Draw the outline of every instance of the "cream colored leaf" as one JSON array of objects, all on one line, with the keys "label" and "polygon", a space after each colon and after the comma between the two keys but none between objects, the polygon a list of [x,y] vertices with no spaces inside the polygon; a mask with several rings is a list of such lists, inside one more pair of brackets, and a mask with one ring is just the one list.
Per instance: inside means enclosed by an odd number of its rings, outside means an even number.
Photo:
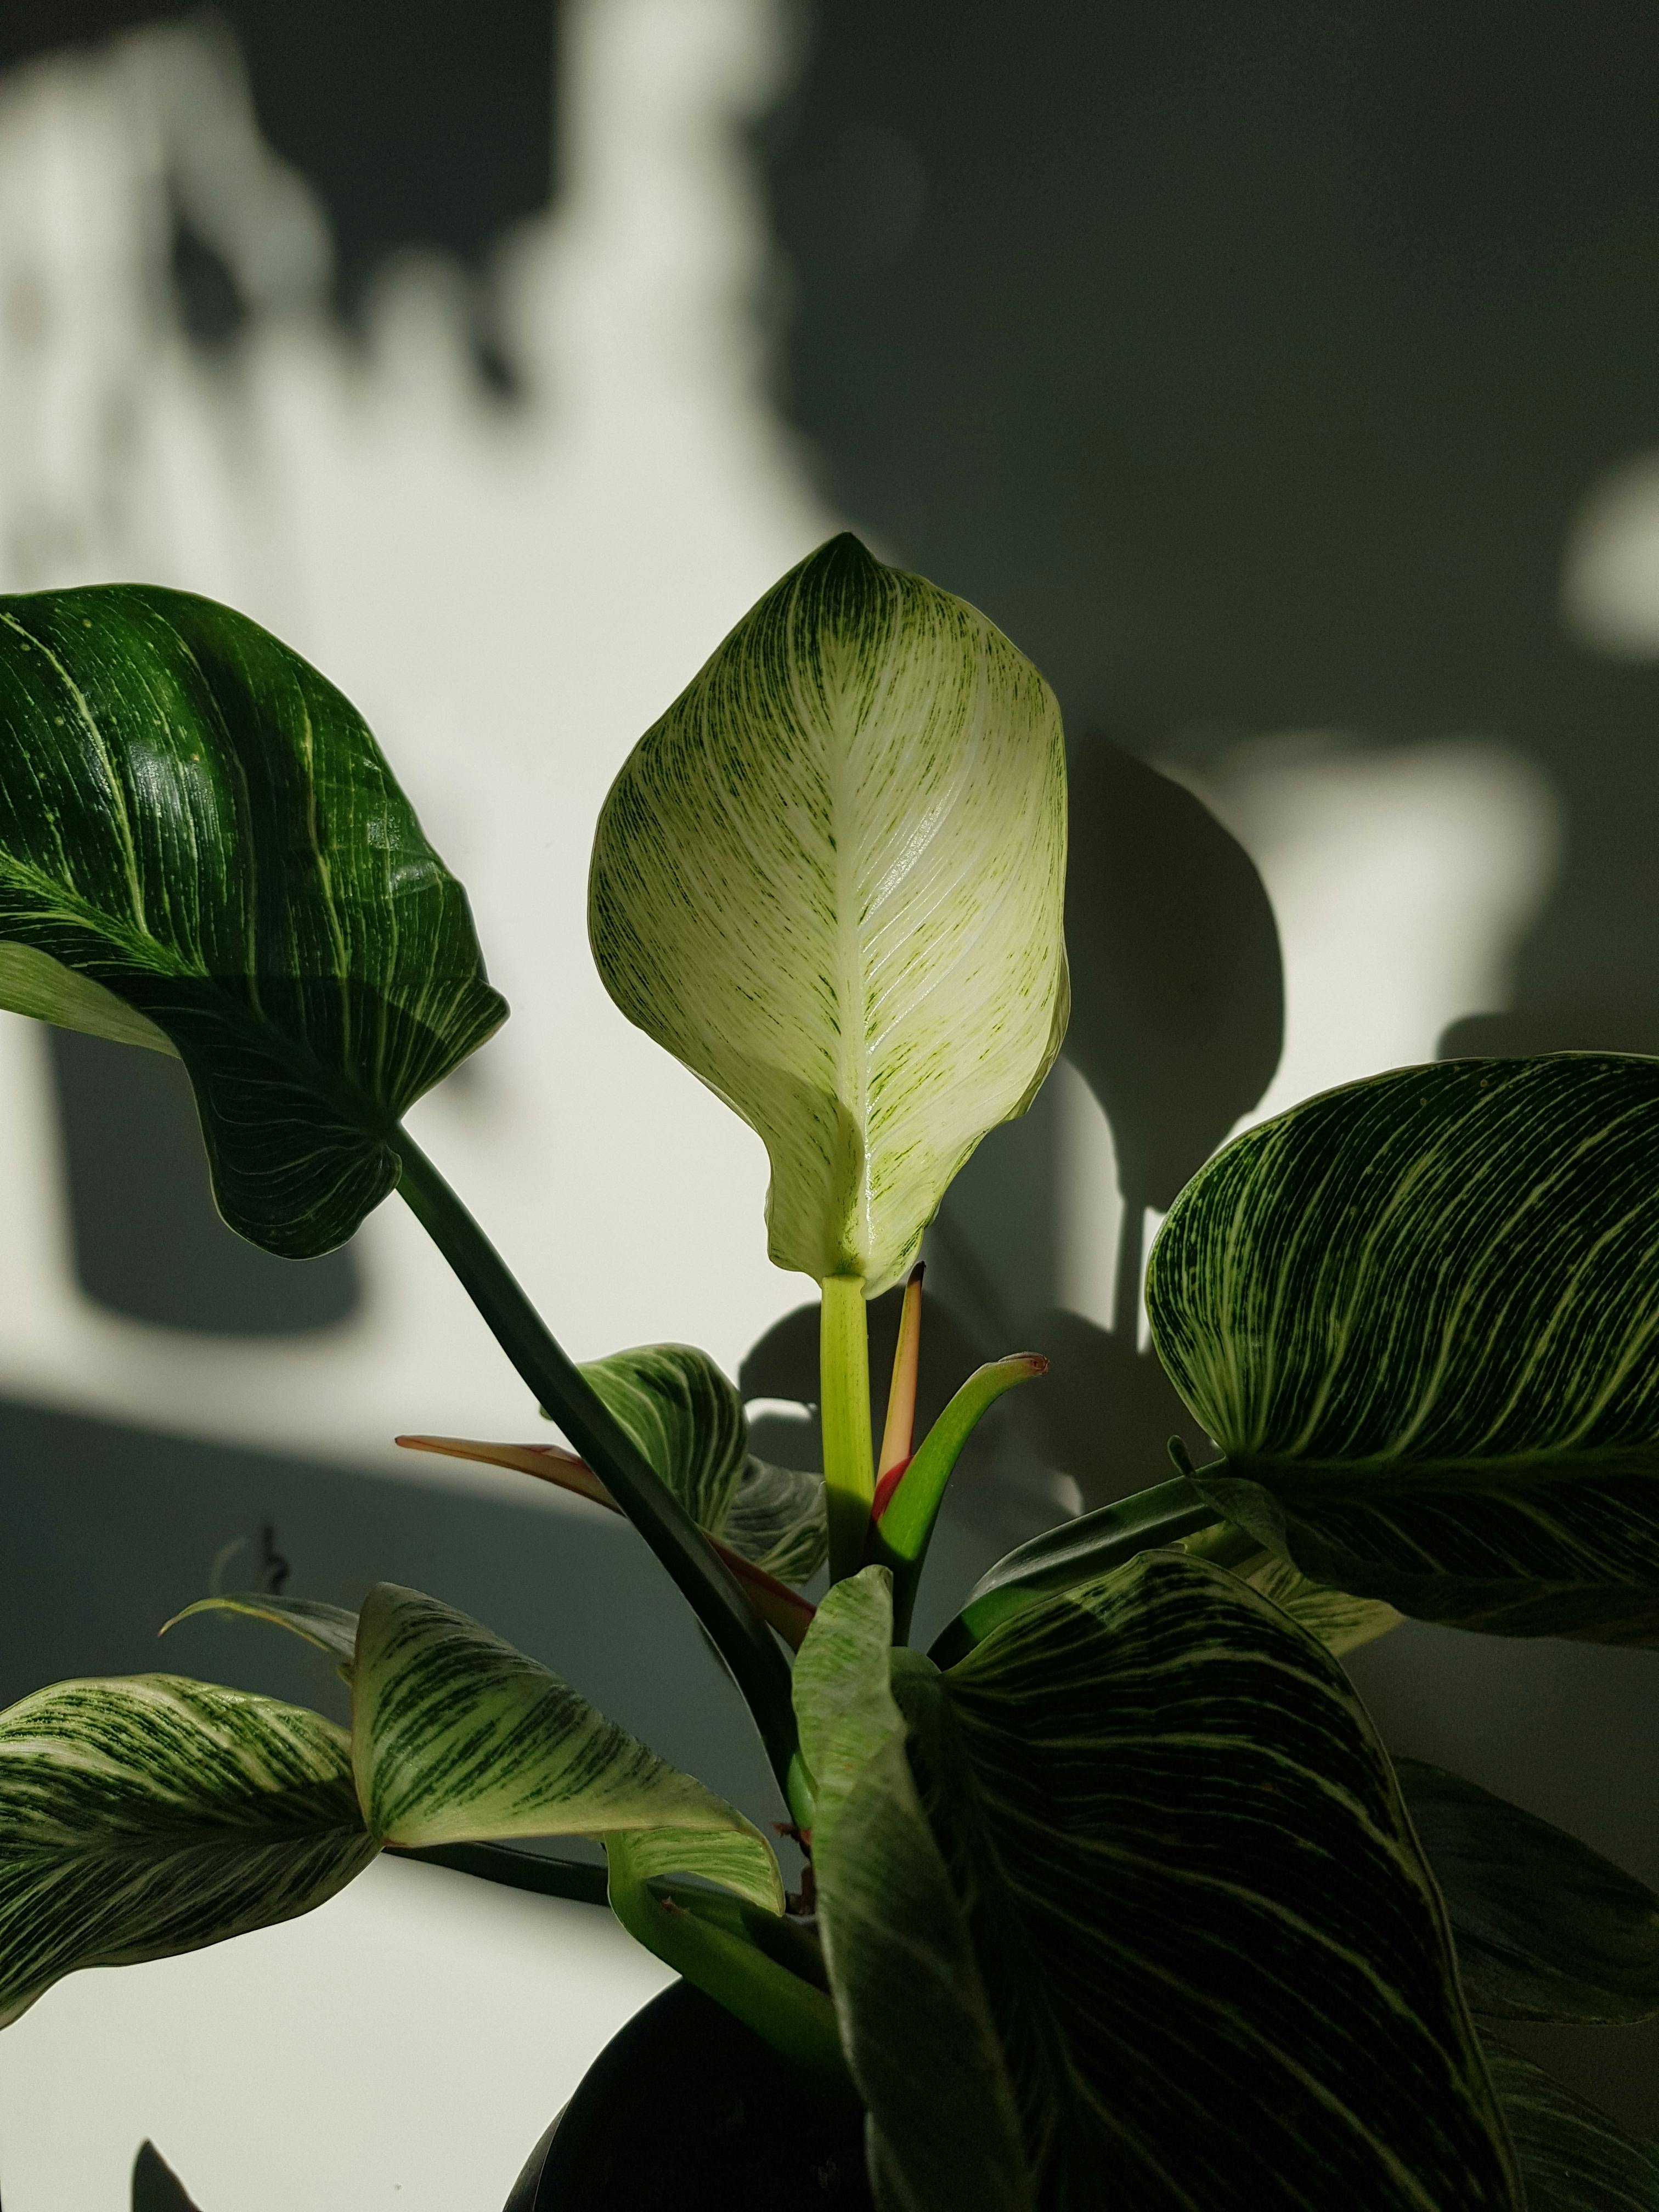
[{"label": "cream colored leaf", "polygon": [[947,1187],[985,1133],[1028,1105],[1058,1050],[1068,1006],[1061,914],[1066,852],[1065,769],[1059,709],[1037,671],[977,611],[928,582],[878,563],[853,537],[839,537],[795,568],[758,603],[630,757],[608,797],[597,832],[590,887],[590,935],[601,975],[621,1011],[683,1061],[758,1132],[770,1156],[769,1249],[775,1264],[813,1276],[856,1275],[873,1296],[903,1273]]}]

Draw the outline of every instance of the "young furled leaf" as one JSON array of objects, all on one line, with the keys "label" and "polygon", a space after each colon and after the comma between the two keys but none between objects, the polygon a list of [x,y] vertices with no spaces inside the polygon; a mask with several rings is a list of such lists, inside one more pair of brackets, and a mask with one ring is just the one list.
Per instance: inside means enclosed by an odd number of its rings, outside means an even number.
[{"label": "young furled leaf", "polygon": [[602,979],[621,1010],[699,1076],[759,1133],[770,1157],[769,1249],[775,1264],[813,1276],[859,1278],[872,1297],[904,1273],[947,1186],[988,1130],[1026,1107],[1059,1049],[1068,1002],[1061,924],[1066,845],[1064,756],[1058,709],[1036,670],[975,610],[922,580],[879,564],[849,535],[826,544],[765,594],[629,758],[607,798],[596,836],[590,884],[590,936]]},{"label": "young furled leaf", "polygon": [[1151,1257],[1146,1303],[1160,1358],[1224,1458],[1194,1477],[1213,1508],[1317,1583],[1384,1602],[1416,1617],[1496,1632],[1644,1644],[1659,1641],[1659,1060],[1575,1054],[1408,1068],[1325,1093],[1242,1135],[1200,1172],[1172,1208]]},{"label": "young furled leaf", "polygon": [[428,844],[360,715],[316,671],[252,622],[206,599],[156,587],[122,584],[0,599],[0,1004],[66,1026],[178,1053],[194,1086],[218,1205],[232,1228],[274,1253],[302,1258],[337,1246],[398,1181],[392,1136],[403,1111],[490,1035],[507,1009],[486,981],[465,895]]},{"label": "young furled leaf", "polygon": [[64,1683],[33,1694],[0,1716],[0,2025],[16,2017],[60,1977],[80,1967],[131,1963],[198,1948],[308,1911],[351,1881],[378,1851],[359,1812],[346,1735],[317,1714],[238,1691],[158,1674]]}]

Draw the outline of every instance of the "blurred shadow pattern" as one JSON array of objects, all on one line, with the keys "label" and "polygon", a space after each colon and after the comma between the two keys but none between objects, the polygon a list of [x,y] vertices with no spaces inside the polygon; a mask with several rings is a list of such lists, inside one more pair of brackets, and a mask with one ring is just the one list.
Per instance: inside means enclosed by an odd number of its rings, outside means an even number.
[{"label": "blurred shadow pattern", "polygon": [[1565,870],[1521,962],[1520,1002],[1571,1009],[1596,1044],[1627,1006],[1649,1006],[1659,961],[1659,884],[1650,826],[1659,809],[1659,673],[1569,637],[1560,620],[1563,556],[1583,501],[1607,471],[1659,441],[1658,169],[1647,91],[1659,67],[1659,15],[1640,0],[1525,1],[1499,12],[1380,0],[1242,10],[1207,0],[1152,8],[1015,9],[982,0],[847,0],[815,8],[805,70],[766,142],[775,217],[795,270],[785,398],[845,509],[896,554],[983,606],[1049,674],[1073,728],[1103,720],[1138,750],[1182,740],[1213,757],[1249,733],[1334,726],[1382,739],[1478,734],[1508,740],[1546,766],[1571,816]]}]

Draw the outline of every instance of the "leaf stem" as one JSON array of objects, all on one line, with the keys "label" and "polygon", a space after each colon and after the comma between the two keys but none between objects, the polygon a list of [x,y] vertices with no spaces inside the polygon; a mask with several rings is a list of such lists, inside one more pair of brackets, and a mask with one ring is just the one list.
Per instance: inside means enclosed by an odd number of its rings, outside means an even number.
[{"label": "leaf stem", "polygon": [[874,1474],[869,1390],[867,1316],[862,1278],[833,1274],[822,1282],[820,1350],[820,1412],[830,1547],[830,1572],[832,1583],[859,1571],[874,1486]]},{"label": "leaf stem", "polygon": [[784,1789],[796,1744],[788,1662],[747,1599],[680,1504],[550,1333],[497,1252],[441,1173],[401,1128],[394,1139],[402,1165],[399,1192],[445,1257],[518,1374],[603,1482],[674,1581],[716,1646],[748,1705],[781,1788]]}]

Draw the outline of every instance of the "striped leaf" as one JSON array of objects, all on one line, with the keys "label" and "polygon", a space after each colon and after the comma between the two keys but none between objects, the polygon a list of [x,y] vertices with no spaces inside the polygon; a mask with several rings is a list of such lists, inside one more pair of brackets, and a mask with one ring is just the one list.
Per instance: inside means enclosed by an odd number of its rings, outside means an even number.
[{"label": "striped leaf", "polygon": [[[1018,2109],[1031,2196],[1048,2212],[1113,2201],[1131,2207],[1255,2208],[1266,2186],[1276,2204],[1468,2212],[1519,2202],[1503,2132],[1461,1996],[1443,1910],[1372,1729],[1336,1662],[1267,1601],[1219,1567],[1154,1550],[1092,1584],[1045,1599],[997,1629],[945,1675],[912,1656],[895,1665],[892,1687],[909,1729],[909,1759],[956,1896],[963,1900],[981,1978]],[[873,1914],[858,1923],[860,1942],[902,1944]],[[884,1984],[884,2002],[902,2008],[906,1977],[896,1966]],[[902,2011],[883,2031],[902,2048]]]},{"label": "striped leaf", "polygon": [[[380,1840],[403,1846],[647,1829],[675,1832],[661,1870],[702,1872],[756,1904],[781,1911],[784,1898],[775,1856],[765,1839],[735,1809],[603,1717],[559,1678],[462,1614],[415,1591],[383,1583],[371,1590],[360,1615],[354,1676],[353,1762],[368,1826]],[[700,1864],[687,1859],[695,1836],[708,1838]]]},{"label": "striped leaf", "polygon": [[222,1612],[258,1620],[283,1627],[334,1659],[348,1680],[355,1655],[357,1615],[350,1610],[323,1601],[263,1592],[220,1594],[192,1603],[164,1624],[163,1633],[190,1617],[208,1613]]},{"label": "striped leaf", "polygon": [[1402,1759],[1395,1762],[1408,1811],[1449,1912],[1465,1991],[1474,2010],[1492,2018],[1591,2023],[1635,2022],[1659,2014],[1659,1897],[1572,1836],[1467,1780],[1426,1763]]},{"label": "striped leaf", "polygon": [[1024,1109],[1059,1048],[1067,1002],[1061,923],[1066,827],[1062,737],[1054,698],[1031,665],[976,611],[921,580],[882,566],[852,537],[840,536],[790,573],[758,603],[630,757],[608,797],[596,836],[590,890],[590,935],[602,978],[621,1010],[699,1076],[761,1134],[770,1157],[769,1243],[775,1262],[815,1277],[860,1277],[872,1297],[904,1273],[948,1184],[988,1128]]},{"label": "striped leaf", "polygon": [[304,1913],[332,1895],[363,1869],[378,1850],[359,1813],[346,1736],[319,1716],[264,1698],[163,1674],[65,1683],[35,1693],[0,1717],[0,2024],[13,2020],[60,1977],[80,1967],[131,1963],[189,1950]]},{"label": "striped leaf", "polygon": [[205,599],[149,586],[110,586],[0,599],[0,1004],[73,1028],[178,1053],[194,1085],[218,1204],[233,1228],[275,1253],[307,1257],[341,1243],[398,1179],[389,1138],[404,1110],[491,1033],[507,1009],[486,982],[464,894],[432,850],[359,714],[306,663],[251,622]]},{"label": "striped leaf", "polygon": [[872,2118],[871,2181],[884,2212],[1018,2212],[1034,2204],[1011,2074],[963,1910],[918,1797],[907,1759],[905,1724],[890,1688],[892,1603],[889,1571],[871,1566],[829,1591],[796,1662],[795,1692],[803,1756],[814,1778],[813,1859],[819,1922],[848,2061]]},{"label": "striped leaf", "polygon": [[1488,2064],[1510,2135],[1525,2186],[1527,2212],[1659,2212],[1659,2146],[1629,2135],[1601,2110],[1573,2094],[1533,2063],[1491,2038],[1484,2039]]},{"label": "striped leaf", "polygon": [[708,1354],[691,1346],[672,1344],[634,1348],[584,1365],[581,1371],[699,1528],[769,1573],[792,1583],[805,1582],[822,1563],[827,1546],[824,1486],[821,1474],[770,1466],[750,1452],[748,1419],[740,1392]]},{"label": "striped leaf", "polygon": [[1236,1139],[1193,1181],[1172,1210],[1152,1253],[1146,1297],[1159,1355],[1224,1459],[1197,1478],[1215,1508],[1314,1580],[1426,1619],[1494,1632],[1645,1644],[1659,1639],[1659,1060],[1607,1054],[1562,1054],[1528,1060],[1454,1062],[1378,1077],[1316,1098]]}]

